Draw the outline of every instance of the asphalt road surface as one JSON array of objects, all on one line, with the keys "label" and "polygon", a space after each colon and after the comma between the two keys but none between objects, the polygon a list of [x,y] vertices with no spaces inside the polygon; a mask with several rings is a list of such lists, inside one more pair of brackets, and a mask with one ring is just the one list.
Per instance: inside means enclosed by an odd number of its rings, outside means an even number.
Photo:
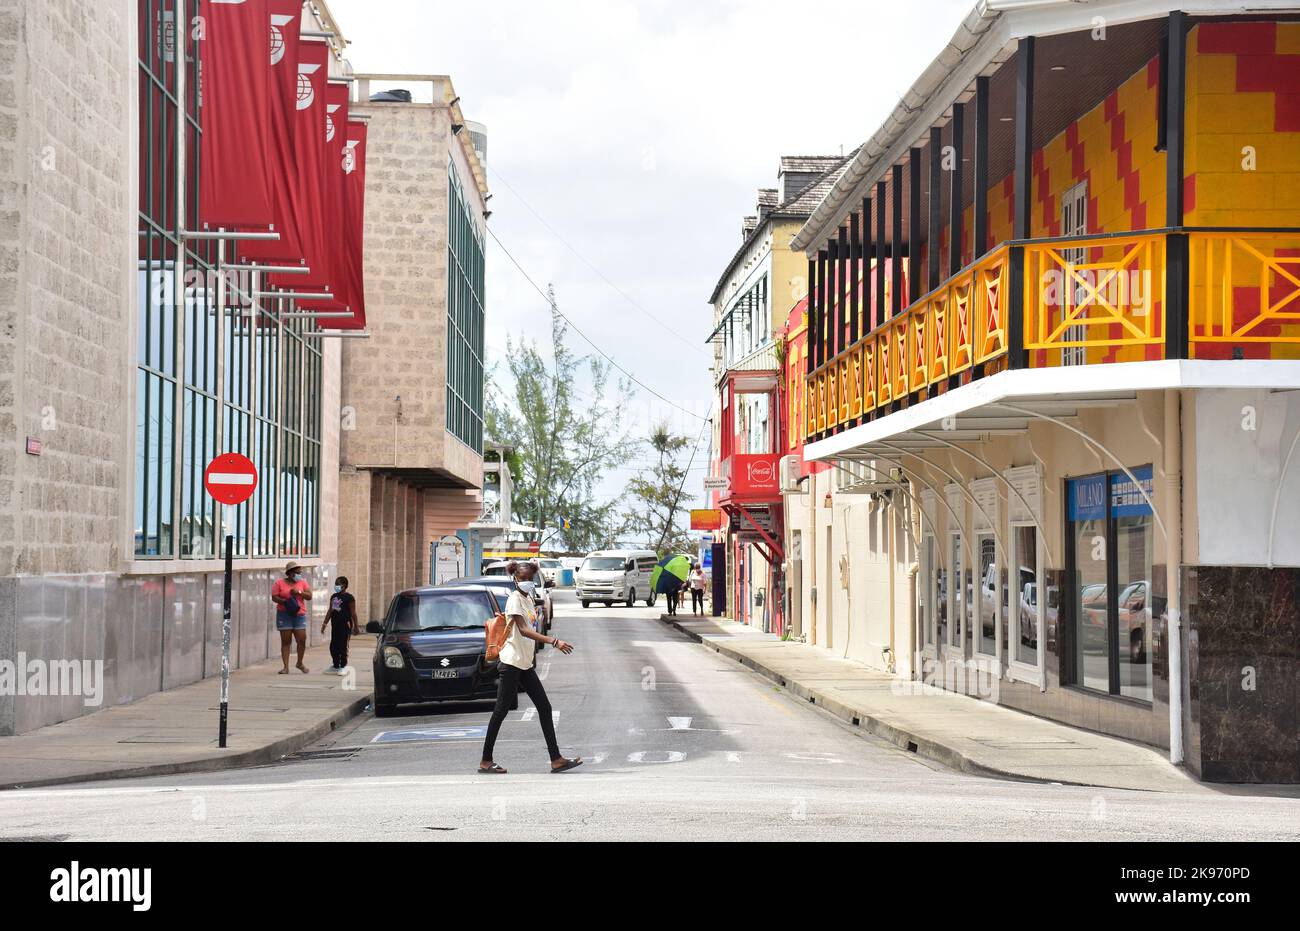
[{"label": "asphalt road surface", "polygon": [[870,738],[657,622],[661,608],[580,608],[569,593],[558,594],[555,632],[578,647],[569,658],[547,649],[539,660],[564,753],[588,761],[574,772],[552,776],[538,723],[526,696],[502,728],[495,759],[511,771],[506,777],[475,774],[490,704],[418,706],[381,721],[366,713],[309,750],[274,765],[223,772],[0,793],[0,839],[139,840],[910,840],[1295,840],[1300,837],[1300,800],[1244,790],[1168,795],[1012,782],[956,773]]}]

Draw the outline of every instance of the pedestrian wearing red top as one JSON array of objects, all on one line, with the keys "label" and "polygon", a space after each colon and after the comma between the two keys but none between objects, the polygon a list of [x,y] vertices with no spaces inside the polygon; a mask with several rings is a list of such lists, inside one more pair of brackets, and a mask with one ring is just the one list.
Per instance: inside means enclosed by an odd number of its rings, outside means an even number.
[{"label": "pedestrian wearing red top", "polygon": [[276,626],[280,633],[283,668],[280,675],[289,675],[291,644],[296,641],[298,658],[297,669],[306,675],[309,671],[304,662],[307,641],[308,603],[312,598],[312,591],[305,579],[302,567],[295,562],[290,562],[286,567],[284,578],[276,580],[272,587],[271,600],[277,605]]}]

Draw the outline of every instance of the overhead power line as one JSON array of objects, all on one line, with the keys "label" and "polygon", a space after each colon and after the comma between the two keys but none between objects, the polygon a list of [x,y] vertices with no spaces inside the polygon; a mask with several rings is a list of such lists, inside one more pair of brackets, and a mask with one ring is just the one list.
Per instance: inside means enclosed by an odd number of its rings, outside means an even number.
[{"label": "overhead power line", "polygon": [[610,364],[635,384],[662,401],[685,414],[707,423],[707,418],[685,408],[656,391],[641,381],[609,355],[587,336],[552,302],[551,297],[536,282],[507,248],[493,229],[489,225],[488,230],[493,239],[532,287],[576,333]]},{"label": "overhead power line", "polygon": [[626,300],[629,304],[662,327],[671,335],[695,352],[707,357],[707,353],[698,345],[682,336],[673,326],[649,311],[609,278],[593,263],[589,260],[570,243],[553,227],[540,214],[500,173],[493,165],[488,169],[519,201],[552,235],[600,278],[606,284]]}]

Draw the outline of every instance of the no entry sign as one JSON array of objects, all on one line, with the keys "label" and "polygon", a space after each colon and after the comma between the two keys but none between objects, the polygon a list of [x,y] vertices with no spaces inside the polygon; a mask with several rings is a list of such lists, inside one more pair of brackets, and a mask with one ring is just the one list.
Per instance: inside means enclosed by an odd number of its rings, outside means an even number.
[{"label": "no entry sign", "polygon": [[205,488],[210,496],[222,504],[233,506],[241,504],[249,499],[255,492],[258,480],[257,470],[251,460],[240,454],[229,453],[218,456],[208,465],[205,471],[204,482]]}]

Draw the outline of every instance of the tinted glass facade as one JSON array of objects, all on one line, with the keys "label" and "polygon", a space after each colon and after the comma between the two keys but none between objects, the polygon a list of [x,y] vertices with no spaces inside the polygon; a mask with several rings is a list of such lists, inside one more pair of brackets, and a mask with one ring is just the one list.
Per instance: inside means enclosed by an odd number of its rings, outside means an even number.
[{"label": "tinted glass facade", "polygon": [[[236,242],[227,242],[223,256],[216,240],[182,239],[187,217],[196,217],[204,170],[198,156],[201,130],[197,74],[198,48],[191,31],[174,27],[203,14],[203,0],[141,0],[139,45],[140,171],[138,282],[139,291],[135,419],[134,555],[138,558],[212,559],[221,554],[223,530],[234,534],[236,557],[308,556],[319,552],[322,349],[312,321],[285,316],[296,306],[284,297],[254,301],[252,293],[276,290],[251,273],[221,276],[222,265],[242,264]],[[233,510],[229,526],[202,486],[206,463],[221,451],[249,455],[259,470],[259,486],[251,501]]]},{"label": "tinted glass facade", "polygon": [[481,456],[483,447],[484,367],[484,256],[483,239],[453,165],[449,167],[449,200],[447,327],[447,430]]}]

